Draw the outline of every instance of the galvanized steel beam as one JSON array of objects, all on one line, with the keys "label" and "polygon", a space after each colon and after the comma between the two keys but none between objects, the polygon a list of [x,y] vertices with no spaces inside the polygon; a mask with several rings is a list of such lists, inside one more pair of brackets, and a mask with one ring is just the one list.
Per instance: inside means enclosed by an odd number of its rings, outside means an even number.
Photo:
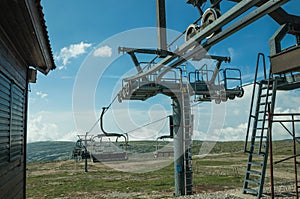
[{"label": "galvanized steel beam", "polygon": [[279,28],[274,34],[271,38],[269,42],[270,42],[270,56],[271,56],[275,55],[281,51],[281,43],[280,43],[286,34],[287,34],[288,30],[288,25],[286,24],[284,24],[279,27]]},{"label": "galvanized steel beam", "polygon": [[181,112],[182,112],[179,99],[175,97],[173,100],[173,105],[172,103],[173,108],[173,112],[174,132],[174,166],[175,192],[175,196],[185,195],[184,170],[185,170],[184,165],[184,144],[183,140],[184,140],[183,130],[182,119],[181,120],[182,115]]},{"label": "galvanized steel beam", "polygon": [[156,0],[156,15],[157,25],[158,43],[158,49],[165,50],[167,50],[167,43],[166,26],[166,17],[165,4],[165,0]]},{"label": "galvanized steel beam", "polygon": [[[215,21],[202,30],[181,46],[178,49],[175,53],[176,54],[183,57],[183,60],[182,58],[178,60],[177,61],[178,64],[172,64],[172,67],[175,67],[186,61],[186,60],[188,56],[183,56],[186,52],[189,49],[195,45],[195,42],[198,42],[202,40],[213,33],[214,32],[218,30],[248,10],[262,0],[243,0],[228,11]],[[123,80],[128,81],[140,78],[153,73],[159,70],[175,59],[178,56],[171,56],[169,55],[162,60],[149,70],[131,77],[126,78]],[[194,48],[194,50],[192,50],[192,54],[195,54],[200,49]]]},{"label": "galvanized steel beam", "polygon": [[269,1],[250,13],[246,16],[239,20],[229,27],[213,37],[209,39],[205,42],[203,43],[201,48],[199,47],[194,49],[177,60],[173,62],[170,66],[171,67],[175,67],[183,63],[198,53],[205,53],[205,49],[209,48],[214,45],[231,35],[248,25],[253,22],[257,20],[263,16],[276,9],[289,0],[269,0]]}]

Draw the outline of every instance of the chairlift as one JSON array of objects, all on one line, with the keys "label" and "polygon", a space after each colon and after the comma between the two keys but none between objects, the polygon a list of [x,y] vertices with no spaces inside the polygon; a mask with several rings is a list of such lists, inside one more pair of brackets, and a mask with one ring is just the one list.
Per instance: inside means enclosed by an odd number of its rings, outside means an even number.
[{"label": "chairlift", "polygon": [[[154,156],[156,159],[159,158],[174,157],[174,149],[170,142],[165,140],[166,139],[171,137],[168,136],[161,136],[156,139],[156,150]],[[161,140],[163,141],[158,141]]]},{"label": "chairlift", "polygon": [[[173,146],[170,146],[170,143],[166,144],[164,143],[166,143],[165,139],[173,139],[174,135],[174,131],[173,116],[171,115],[169,115],[169,125],[170,133],[169,135],[165,135],[161,136],[156,139],[156,151],[154,156],[155,158],[168,157],[174,157],[174,151]],[[158,140],[163,140],[164,145],[161,145],[162,143],[163,142]]]},{"label": "chairlift", "polygon": [[211,101],[215,100],[215,103],[219,104],[221,101],[225,102],[229,99],[232,100],[236,97],[242,97],[244,93],[242,86],[241,72],[239,69],[233,68],[220,69],[221,65],[223,61],[230,62],[230,57],[210,56],[218,61],[214,70],[210,70],[206,64],[199,69],[189,73],[188,79],[191,86],[194,91],[196,96],[195,101]]},{"label": "chairlift", "polygon": [[77,140],[77,141],[74,148],[73,147],[72,155],[72,159],[76,160],[76,161],[81,159],[82,157],[82,155],[84,151],[83,144],[81,139]]},{"label": "chairlift", "polygon": [[[103,106],[102,111],[100,118],[100,127],[103,133],[95,136],[92,139],[91,155],[93,162],[104,162],[119,161],[123,161],[128,160],[127,150],[128,140],[128,136],[127,134],[119,133],[110,133],[106,131],[105,130],[103,124],[103,118],[105,113],[108,109],[110,107],[104,107]],[[124,138],[124,144],[119,145],[117,144],[119,139],[120,138]],[[115,142],[114,142],[109,138],[116,138]],[[98,137],[99,141],[97,142],[96,138],[97,139]]]}]

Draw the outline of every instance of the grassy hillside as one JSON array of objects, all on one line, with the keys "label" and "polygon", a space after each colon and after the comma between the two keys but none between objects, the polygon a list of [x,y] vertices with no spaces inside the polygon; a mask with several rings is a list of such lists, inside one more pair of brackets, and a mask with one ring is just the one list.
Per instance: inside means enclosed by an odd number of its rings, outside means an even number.
[{"label": "grassy hillside", "polygon": [[[174,188],[174,166],[171,162],[168,166],[162,168],[154,171],[142,173],[123,172],[113,169],[110,164],[95,163],[89,162],[89,172],[84,173],[84,161],[75,162],[74,160],[68,160],[66,161],[40,162],[33,162],[28,164],[27,177],[27,198],[169,198],[173,196]],[[243,142],[219,142],[215,145],[210,154],[204,157],[199,154],[202,142],[195,142],[193,150],[195,155],[193,159],[193,189],[197,194],[206,193],[221,192],[225,190],[237,190],[237,193],[241,193],[248,156],[242,152],[243,146]],[[275,185],[283,187],[287,184],[292,184],[294,180],[293,173],[293,158],[289,161],[275,165],[274,169],[275,181]],[[292,149],[290,140],[285,142],[274,142],[274,161],[279,160],[291,154]],[[136,166],[137,163],[130,159],[127,161],[116,163],[122,168],[130,168]],[[145,144],[150,146],[155,143],[143,142],[134,142],[130,145],[137,150],[145,148]],[[152,162],[143,162],[149,167],[161,164],[165,160],[155,160],[154,158]],[[267,169],[266,188],[269,186],[269,169]]]},{"label": "grassy hillside", "polygon": [[[27,162],[32,162],[43,161],[41,162],[50,161],[66,160],[70,159],[72,151],[75,145],[74,142],[50,141],[43,142],[36,142],[27,144]],[[129,143],[128,150],[129,153],[148,153],[155,152],[157,143],[156,141],[133,141]],[[243,142],[225,142],[228,144],[222,144],[222,142],[217,142],[209,153],[224,153],[237,152],[243,150]],[[193,154],[199,154],[202,143],[201,141],[193,141]],[[160,142],[159,145],[160,148],[169,143],[166,142]]]},{"label": "grassy hillside", "polygon": [[75,144],[74,142],[67,142],[51,141],[47,141],[45,142],[40,142],[28,143],[27,146],[27,162],[46,161],[50,161],[65,160],[70,159],[71,151],[72,151]]},{"label": "grassy hillside", "polygon": [[[50,141],[45,142],[36,142],[27,144],[27,162],[30,162],[43,161],[41,162],[50,161],[66,160],[70,159],[72,151],[76,143],[72,142]],[[217,154],[222,153],[226,153],[243,152],[244,142],[240,141],[224,142],[205,142],[205,147],[202,141],[197,141],[193,141],[193,155],[201,155],[204,153]],[[153,141],[133,141],[129,143],[128,150],[129,153],[148,153],[155,152],[157,144],[157,142]],[[291,144],[291,140],[285,140],[283,141],[276,141],[274,145],[274,153],[279,155],[290,154],[292,149]],[[160,148],[169,143],[166,142],[162,142],[158,144]],[[213,147],[208,151],[202,149]]]}]

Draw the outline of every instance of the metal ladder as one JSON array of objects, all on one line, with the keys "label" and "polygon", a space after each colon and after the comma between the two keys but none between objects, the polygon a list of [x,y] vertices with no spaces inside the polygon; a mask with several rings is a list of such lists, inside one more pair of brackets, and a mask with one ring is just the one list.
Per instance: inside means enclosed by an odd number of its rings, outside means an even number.
[{"label": "metal ladder", "polygon": [[[271,119],[268,114],[268,110],[272,116],[273,115],[276,96],[277,84],[277,79],[266,78],[265,61],[263,54],[259,54],[257,64],[255,77],[254,82],[252,98],[251,102],[249,118],[245,144],[244,151],[249,154],[246,172],[244,181],[243,190],[243,194],[249,193],[254,195],[260,198],[262,194],[263,190],[264,183],[269,149],[269,134],[268,129],[270,128],[268,120]],[[256,81],[259,62],[260,57],[263,57],[264,71],[265,79],[258,82]],[[256,96],[256,101],[255,112],[253,113],[255,94]],[[258,84],[258,89],[257,94],[255,91]],[[251,137],[249,137],[250,131],[252,132]],[[270,107],[270,110],[267,108]]]},{"label": "metal ladder", "polygon": [[192,166],[192,134],[193,126],[192,128],[193,119],[191,114],[190,97],[190,91],[189,84],[187,83],[182,83],[182,96],[181,94],[182,100],[182,115],[184,142],[184,156],[185,184],[185,195],[192,195],[193,193],[192,187],[193,187],[192,179],[193,175]]},{"label": "metal ladder", "polygon": [[246,173],[244,183],[243,189],[243,193],[250,193],[256,195],[258,199],[262,195],[268,156],[269,144],[268,125],[268,121],[269,117],[267,113],[269,104],[270,108],[270,113],[273,113],[276,94],[276,89],[277,79],[271,79],[267,80],[263,80],[258,83],[259,87],[257,95],[255,114],[253,114],[251,109],[250,116],[250,122],[248,123],[248,127],[247,136],[249,132],[252,123],[252,133],[250,143],[250,149],[248,146],[248,137],[246,141],[245,152],[249,153]]}]

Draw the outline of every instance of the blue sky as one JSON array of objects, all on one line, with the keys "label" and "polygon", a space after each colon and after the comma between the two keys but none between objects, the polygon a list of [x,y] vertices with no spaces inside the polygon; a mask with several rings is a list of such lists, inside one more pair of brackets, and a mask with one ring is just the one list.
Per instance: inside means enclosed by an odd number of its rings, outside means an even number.
[{"label": "blue sky", "polygon": [[[92,0],[88,1],[70,0],[55,0],[47,1],[43,0],[42,3],[51,44],[57,68],[46,76],[39,74],[37,84],[30,84],[31,90],[30,94],[28,130],[28,142],[47,140],[75,140],[77,134],[83,134],[88,131],[97,119],[102,106],[107,106],[116,92],[121,88],[121,78],[135,73],[133,65],[128,55],[117,55],[117,46],[144,47],[156,47],[156,18],[155,1],[137,0]],[[245,82],[251,82],[258,51],[269,55],[269,39],[279,26],[269,17],[264,17],[211,48],[209,53],[224,56],[231,56],[232,62],[223,66],[240,68]],[[251,88],[248,87],[244,98],[229,102],[216,108],[213,103],[207,103],[194,106],[194,112],[197,116],[195,134],[200,139],[211,138],[210,125],[212,110],[220,109],[226,112],[223,126],[218,131],[220,140],[237,139],[243,139],[249,107]],[[114,103],[111,110],[106,114],[106,124],[107,128],[115,131],[126,132],[139,126],[170,114],[170,99],[162,95],[143,102],[136,102]],[[167,18],[167,28],[170,29],[169,39],[186,29],[193,21],[199,17],[196,9],[190,5],[186,4],[184,0],[166,0]],[[160,133],[165,133],[167,121],[163,120],[154,127],[141,129],[136,135],[132,134],[132,138],[145,138],[153,139]],[[284,100],[287,96],[297,98],[297,91],[293,91],[283,95],[278,101],[278,108],[281,112],[297,110],[298,106],[292,107]],[[85,89],[80,97],[76,96],[77,82],[84,81],[87,85],[93,75],[97,76],[94,90]],[[300,13],[300,1],[294,0],[284,6],[289,12],[295,14]],[[223,13],[236,3],[225,1],[221,4]],[[101,78],[94,74],[82,74],[83,71],[93,68],[101,74]],[[79,101],[86,110],[78,115],[74,109]],[[283,41],[285,46],[289,46],[293,42],[289,37]],[[95,129],[93,133],[98,133],[100,129]],[[102,72],[105,65],[110,66]],[[88,94],[93,97],[87,98]],[[95,59],[90,59],[94,55]]]}]

